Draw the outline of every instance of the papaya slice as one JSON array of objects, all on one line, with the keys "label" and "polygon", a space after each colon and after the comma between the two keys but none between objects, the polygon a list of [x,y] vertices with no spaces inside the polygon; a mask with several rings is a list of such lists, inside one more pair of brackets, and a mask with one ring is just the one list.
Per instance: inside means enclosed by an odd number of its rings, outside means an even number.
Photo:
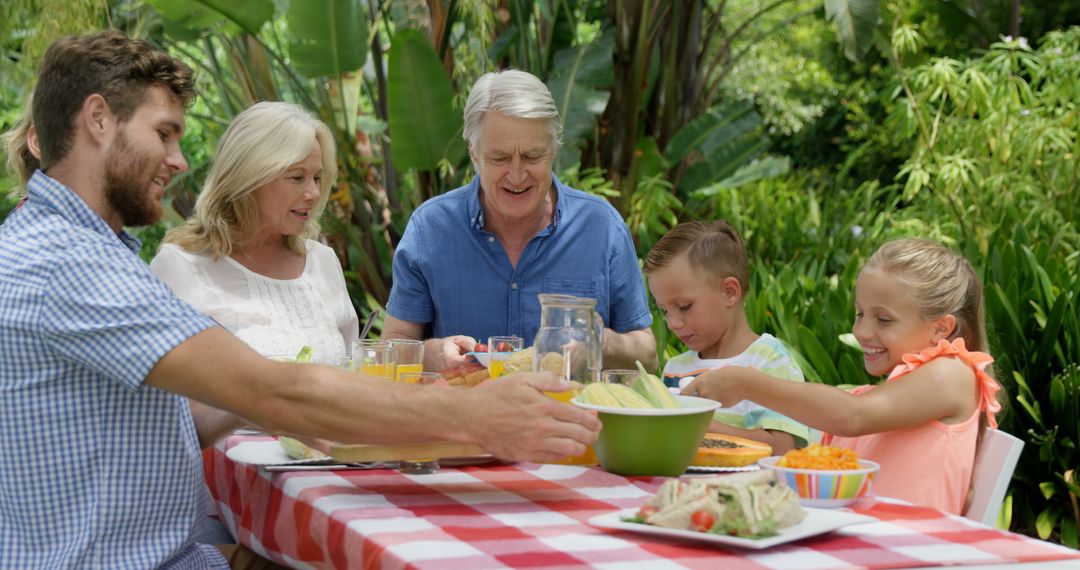
[{"label": "papaya slice", "polygon": [[706,467],[740,467],[752,464],[763,458],[771,455],[772,449],[770,445],[760,442],[739,437],[707,432],[690,465]]}]

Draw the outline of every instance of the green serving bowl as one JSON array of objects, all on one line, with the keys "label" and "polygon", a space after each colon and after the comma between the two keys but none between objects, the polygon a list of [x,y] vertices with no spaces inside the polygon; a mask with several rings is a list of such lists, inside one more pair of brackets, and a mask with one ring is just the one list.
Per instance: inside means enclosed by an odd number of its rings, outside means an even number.
[{"label": "green serving bowl", "polygon": [[574,399],[573,404],[585,409],[597,410],[602,428],[594,448],[603,470],[625,476],[667,476],[674,477],[682,475],[691,462],[711,421],[713,412],[721,403],[709,399],[687,396],[673,396],[680,407],[675,409],[656,409],[622,408],[591,405]]}]

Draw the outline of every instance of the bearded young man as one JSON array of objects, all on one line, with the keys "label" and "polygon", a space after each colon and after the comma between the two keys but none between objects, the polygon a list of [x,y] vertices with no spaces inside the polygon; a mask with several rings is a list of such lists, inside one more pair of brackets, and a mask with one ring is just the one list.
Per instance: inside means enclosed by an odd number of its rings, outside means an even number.
[{"label": "bearded young man", "polygon": [[[163,192],[172,177],[188,169],[178,143],[183,133],[184,108],[194,97],[191,69],[148,44],[114,31],[58,40],[46,51],[32,103],[42,165],[28,183],[28,201],[0,225],[0,449],[18,458],[0,469],[0,568],[227,568],[223,550],[192,540],[205,516],[199,440],[212,441],[237,425],[239,416],[265,429],[352,442],[396,442],[444,439],[476,443],[501,458],[547,460],[582,453],[600,428],[594,415],[543,396],[541,390],[565,390],[570,386],[546,374],[522,375],[468,391],[435,390],[403,384],[357,381],[355,374],[323,366],[280,363],[262,358],[241,341],[175,297],[136,255],[139,243],[122,228],[158,220]],[[185,396],[213,407],[194,418]]]}]

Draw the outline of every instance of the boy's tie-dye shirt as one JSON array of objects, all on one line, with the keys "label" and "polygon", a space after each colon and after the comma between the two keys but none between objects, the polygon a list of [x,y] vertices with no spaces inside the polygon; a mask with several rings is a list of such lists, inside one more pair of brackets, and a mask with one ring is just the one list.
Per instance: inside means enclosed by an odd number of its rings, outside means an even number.
[{"label": "boy's tie-dye shirt", "polygon": [[[749,367],[778,378],[800,382],[804,381],[803,374],[787,349],[778,339],[769,334],[763,334],[742,353],[732,358],[720,359],[700,359],[696,351],[688,351],[669,360],[663,369],[663,382],[670,388],[683,388],[700,374],[708,370],[731,366]],[[806,426],[772,410],[744,400],[733,407],[717,409],[713,419],[731,426],[746,429],[770,429],[789,433],[795,437],[797,446],[804,446],[810,439],[809,431]]]}]

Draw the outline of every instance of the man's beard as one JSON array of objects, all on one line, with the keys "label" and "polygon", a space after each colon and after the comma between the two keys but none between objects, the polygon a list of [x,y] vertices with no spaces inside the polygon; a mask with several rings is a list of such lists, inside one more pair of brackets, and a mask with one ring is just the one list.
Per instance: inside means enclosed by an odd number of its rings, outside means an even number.
[{"label": "man's beard", "polygon": [[153,224],[160,219],[162,212],[160,202],[149,197],[149,186],[152,181],[153,170],[150,157],[135,150],[128,142],[124,132],[120,131],[114,147],[106,161],[105,177],[106,189],[106,198],[112,208],[120,215],[124,226],[143,226]]}]

